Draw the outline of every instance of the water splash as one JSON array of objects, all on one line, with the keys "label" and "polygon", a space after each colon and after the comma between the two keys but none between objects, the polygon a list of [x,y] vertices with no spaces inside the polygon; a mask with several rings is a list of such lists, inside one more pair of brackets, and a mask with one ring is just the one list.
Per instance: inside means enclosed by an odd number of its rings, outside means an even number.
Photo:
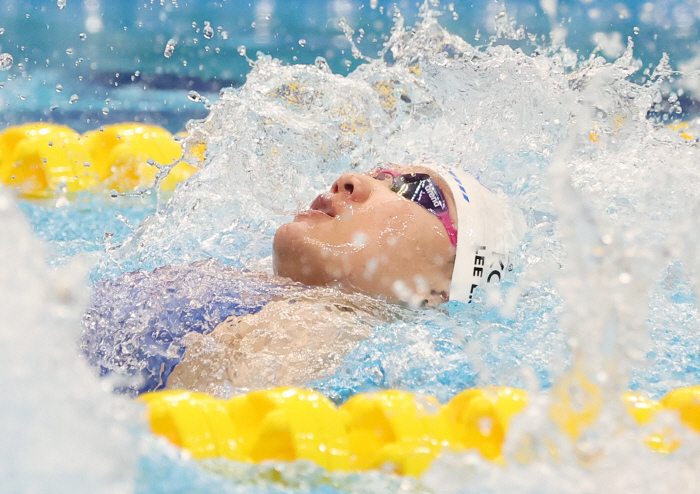
[{"label": "water splash", "polygon": [[[531,55],[501,42],[523,38],[507,15],[498,15],[500,38],[478,48],[445,31],[428,8],[416,29],[406,28],[400,15],[382,52],[345,78],[331,73],[326,64],[286,66],[270,57],[259,55],[244,87],[224,91],[205,120],[189,123],[185,150],[207,144],[207,155],[201,171],[178,188],[173,197],[121,244],[107,253],[98,273],[111,278],[123,272],[215,257],[228,266],[269,268],[271,237],[277,227],[345,171],[370,169],[379,162],[435,161],[465,169],[490,188],[499,189],[526,215],[529,232],[516,256],[513,280],[477,293],[475,305],[447,304],[447,314],[429,312],[375,327],[372,335],[348,355],[334,375],[312,383],[339,402],[354,392],[389,386],[428,392],[445,399],[464,386],[494,383],[519,385],[531,389],[535,404],[516,424],[508,439],[508,469],[487,464],[472,455],[448,457],[437,463],[424,482],[442,491],[518,491],[597,492],[605,489],[620,463],[643,474],[615,477],[617,485],[640,491],[662,490],[677,479],[676,491],[695,484],[698,440],[685,431],[685,448],[667,459],[642,450],[642,433],[632,432],[617,400],[631,377],[634,387],[658,395],[671,387],[698,383],[697,346],[687,338],[697,332],[699,253],[694,219],[700,211],[697,142],[646,117],[662,99],[663,82],[674,73],[665,57],[642,86],[629,81],[639,68],[631,43],[613,64],[596,55],[580,62],[565,48],[563,35],[553,47],[531,46]],[[600,387],[606,409],[596,425],[573,446],[548,419],[553,393],[536,394],[562,378],[572,366]]]},{"label": "water splash", "polygon": [[[112,251],[102,270],[145,268],[212,257],[237,267],[269,257],[272,232],[343,171],[369,169],[380,161],[402,162],[426,159],[460,167],[477,176],[487,187],[502,189],[527,216],[531,232],[518,255],[517,283],[510,292],[483,295],[486,301],[506,296],[508,310],[518,312],[518,299],[546,280],[555,282],[554,299],[546,289],[538,300],[553,313],[560,309],[558,296],[563,296],[565,311],[560,320],[576,353],[584,352],[591,369],[606,368],[602,360],[615,361],[622,351],[626,362],[642,362],[648,344],[646,314],[635,308],[649,304],[643,293],[660,279],[679,249],[691,252],[695,235],[686,220],[679,231],[678,222],[697,201],[690,183],[697,179],[687,157],[694,145],[645,118],[658,96],[666,73],[663,62],[644,87],[627,81],[638,68],[631,42],[623,55],[612,64],[595,55],[571,68],[560,47],[548,56],[527,54],[504,45],[473,46],[446,31],[427,13],[417,29],[406,29],[399,18],[381,59],[373,60],[345,78],[313,66],[287,66],[261,54],[243,88],[223,91],[206,120],[190,123],[187,143],[207,142],[208,158],[203,170],[180,188],[172,199],[119,248]],[[612,337],[616,348],[603,348]],[[583,287],[595,287],[590,294],[581,292]]]},{"label": "water splash", "polygon": [[32,234],[27,223],[6,191],[0,191],[0,251],[2,258],[0,269],[0,309],[3,315],[0,325],[0,392],[4,398],[0,413],[0,433],[3,439],[0,448],[0,481],[5,492],[43,492],[47,490],[60,493],[130,492],[134,486],[136,466],[133,452],[138,447],[139,407],[133,403],[108,393],[81,359],[75,359],[75,343],[79,330],[78,316],[88,301],[85,280],[90,264],[79,258],[61,270],[50,269],[43,262],[45,247]]}]

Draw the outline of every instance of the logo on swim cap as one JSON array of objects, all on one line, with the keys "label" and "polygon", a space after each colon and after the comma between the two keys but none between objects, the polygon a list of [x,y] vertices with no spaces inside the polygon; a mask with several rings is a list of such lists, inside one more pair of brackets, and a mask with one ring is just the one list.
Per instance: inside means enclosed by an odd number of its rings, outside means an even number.
[{"label": "logo on swim cap", "polygon": [[454,179],[457,182],[459,190],[461,191],[462,195],[467,202],[469,202],[469,198],[468,197],[465,189],[463,185],[457,176],[454,172],[450,170],[449,173]]}]

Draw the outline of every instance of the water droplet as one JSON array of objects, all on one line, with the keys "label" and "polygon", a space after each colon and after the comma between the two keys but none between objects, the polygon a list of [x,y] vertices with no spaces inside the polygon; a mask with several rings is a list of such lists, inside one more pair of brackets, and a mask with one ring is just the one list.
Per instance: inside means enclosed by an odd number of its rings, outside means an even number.
[{"label": "water droplet", "polygon": [[65,52],[66,52],[67,55],[72,55],[74,53],[74,49],[72,48],[67,48]]},{"label": "water droplet", "polygon": [[87,38],[87,34],[85,33],[80,33],[79,36],[80,40],[85,41]]},{"label": "water droplet", "polygon": [[4,28],[0,28],[0,35],[4,34],[5,30]]},{"label": "water droplet", "polygon": [[170,39],[167,43],[164,50],[164,56],[169,59],[172,55],[175,49],[177,42],[176,40],[172,39]]},{"label": "water droplet", "polygon": [[66,6],[66,0],[57,0],[57,5],[59,9],[64,9]]},{"label": "water droplet", "polygon": [[207,39],[211,39],[214,35],[214,30],[208,21],[205,21],[205,24],[203,30],[203,36]]},{"label": "water droplet", "polygon": [[104,115],[108,115],[109,113],[109,108],[107,107],[103,107],[102,110],[102,112]]},{"label": "water droplet", "polygon": [[188,99],[189,99],[194,102],[198,102],[202,101],[201,95],[196,91],[193,90],[188,92]]},{"label": "water droplet", "polygon": [[9,70],[12,66],[14,61],[13,56],[8,53],[0,53],[0,70]]},{"label": "water droplet", "polygon": [[331,70],[329,65],[326,59],[322,57],[317,57],[315,60],[315,65],[318,70],[327,73],[331,73]]},{"label": "water droplet", "polygon": [[63,90],[63,86],[61,84],[57,84],[55,88],[56,92],[60,92],[59,93]]},{"label": "water droplet", "polygon": [[305,47],[306,43],[306,39],[299,39],[299,41],[298,42],[301,47]]},{"label": "water droplet", "polygon": [[77,94],[72,94],[69,100],[69,103],[72,104],[79,100],[79,96]]},{"label": "water droplet", "polygon": [[237,51],[241,57],[242,56],[245,57],[246,55],[246,48],[244,45],[240,45],[237,49]]},{"label": "water droplet", "polygon": [[112,198],[116,198],[118,195],[118,194],[117,190],[113,189],[111,190],[110,191],[110,195]]}]

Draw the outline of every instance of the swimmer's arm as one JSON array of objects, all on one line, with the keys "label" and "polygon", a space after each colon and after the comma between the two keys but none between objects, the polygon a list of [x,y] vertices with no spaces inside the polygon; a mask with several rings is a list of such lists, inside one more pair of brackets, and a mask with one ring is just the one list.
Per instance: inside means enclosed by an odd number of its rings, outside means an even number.
[{"label": "swimmer's arm", "polygon": [[[322,290],[309,290],[304,297],[270,302],[260,312],[240,317],[230,317],[208,335],[191,334],[186,341],[187,350],[182,362],[176,366],[167,383],[167,388],[182,388],[203,391],[218,395],[226,384],[236,387],[295,384],[295,379],[311,376],[335,365],[361,340],[369,336],[373,324],[394,318],[395,313],[384,304],[362,296],[339,297]],[[263,372],[269,374],[269,379],[261,376]]]}]

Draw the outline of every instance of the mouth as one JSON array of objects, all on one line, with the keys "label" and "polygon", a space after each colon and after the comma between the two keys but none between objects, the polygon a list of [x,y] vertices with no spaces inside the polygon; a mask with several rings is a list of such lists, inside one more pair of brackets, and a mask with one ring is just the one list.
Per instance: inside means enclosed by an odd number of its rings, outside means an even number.
[{"label": "mouth", "polygon": [[310,211],[317,211],[325,214],[333,218],[336,216],[336,212],[332,202],[332,200],[328,194],[321,194],[314,200],[310,206]]}]

